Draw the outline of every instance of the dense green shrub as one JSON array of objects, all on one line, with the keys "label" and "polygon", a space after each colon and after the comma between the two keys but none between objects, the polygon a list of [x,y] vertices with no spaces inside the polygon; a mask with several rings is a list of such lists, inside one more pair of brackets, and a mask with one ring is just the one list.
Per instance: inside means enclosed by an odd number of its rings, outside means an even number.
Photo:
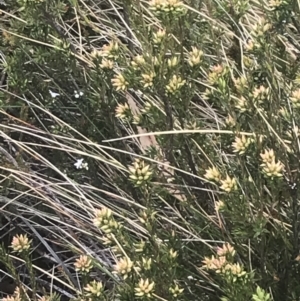
[{"label": "dense green shrub", "polygon": [[294,0],[255,1],[251,0],[204,0],[200,1],[156,0],[147,1],[13,0],[0,5],[1,34],[0,47],[2,72],[0,86],[1,121],[0,128],[1,177],[0,248],[0,290],[4,292],[3,300],[160,300],[164,301],[207,300],[237,301],[298,300],[300,296],[299,271],[299,160],[300,148],[299,133],[300,107],[299,38],[300,32],[299,3]]}]

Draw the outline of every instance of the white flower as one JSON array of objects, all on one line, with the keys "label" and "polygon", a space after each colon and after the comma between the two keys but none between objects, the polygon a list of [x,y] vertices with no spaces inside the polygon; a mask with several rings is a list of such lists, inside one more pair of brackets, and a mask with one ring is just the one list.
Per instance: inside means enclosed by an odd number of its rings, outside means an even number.
[{"label": "white flower", "polygon": [[74,164],[74,165],[76,168],[77,169],[84,169],[88,170],[88,163],[82,161],[85,159],[78,159]]},{"label": "white flower", "polygon": [[56,93],[52,91],[49,89],[49,92],[52,98],[56,98],[56,97],[61,95],[58,93]]},{"label": "white flower", "polygon": [[83,92],[79,91],[79,92],[75,90],[74,92],[75,96],[75,98],[78,98],[83,95]]},{"label": "white flower", "polygon": [[75,162],[77,163],[74,163],[74,166],[78,169],[80,169],[82,165],[83,161],[83,159],[79,159]]}]

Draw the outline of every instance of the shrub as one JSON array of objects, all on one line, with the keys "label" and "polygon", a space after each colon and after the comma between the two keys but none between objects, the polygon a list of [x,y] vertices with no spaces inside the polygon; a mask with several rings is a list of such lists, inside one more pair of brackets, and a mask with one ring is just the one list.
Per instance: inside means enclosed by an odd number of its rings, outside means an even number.
[{"label": "shrub", "polygon": [[238,301],[243,300],[296,300],[300,297],[299,274],[299,219],[298,214],[300,85],[298,36],[300,32],[298,1],[205,1],[154,0],[146,1],[13,0],[0,4],[2,22],[0,48],[2,64],[1,91],[1,210],[0,219],[1,231],[0,266],[3,276],[0,287],[4,293],[3,300],[159,300],[163,301],[206,300]]}]

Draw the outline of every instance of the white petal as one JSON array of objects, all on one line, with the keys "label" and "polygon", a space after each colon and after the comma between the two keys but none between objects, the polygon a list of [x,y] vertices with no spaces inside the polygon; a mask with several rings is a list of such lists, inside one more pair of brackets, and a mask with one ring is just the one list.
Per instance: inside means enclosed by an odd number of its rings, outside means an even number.
[{"label": "white petal", "polygon": [[49,92],[52,98],[54,98],[58,96],[59,96],[61,95],[50,90],[49,91]]},{"label": "white petal", "polygon": [[83,161],[83,159],[78,159],[74,164],[74,165],[77,169],[81,168]]}]

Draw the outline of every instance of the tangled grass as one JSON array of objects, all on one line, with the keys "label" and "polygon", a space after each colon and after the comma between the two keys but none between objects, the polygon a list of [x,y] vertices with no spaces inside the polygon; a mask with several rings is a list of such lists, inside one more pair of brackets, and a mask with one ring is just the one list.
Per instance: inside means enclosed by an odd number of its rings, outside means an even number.
[{"label": "tangled grass", "polygon": [[13,0],[0,3],[1,32],[0,45],[2,72],[0,82],[1,189],[0,206],[0,289],[3,300],[159,300],[163,301],[206,300],[239,301],[298,300],[300,296],[299,273],[299,130],[300,104],[299,43],[300,25],[298,0],[275,0],[265,1],[243,0],[186,1],[168,0],[85,1],[79,0]]}]

